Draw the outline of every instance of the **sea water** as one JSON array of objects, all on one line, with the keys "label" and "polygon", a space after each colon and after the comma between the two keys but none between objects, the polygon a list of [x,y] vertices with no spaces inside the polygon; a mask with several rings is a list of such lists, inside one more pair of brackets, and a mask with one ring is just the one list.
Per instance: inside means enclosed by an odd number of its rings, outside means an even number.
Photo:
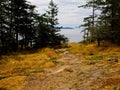
[{"label": "sea water", "polygon": [[79,42],[83,40],[83,34],[79,28],[74,28],[76,29],[61,29],[61,31],[59,33],[63,35],[69,39],[69,42]]}]

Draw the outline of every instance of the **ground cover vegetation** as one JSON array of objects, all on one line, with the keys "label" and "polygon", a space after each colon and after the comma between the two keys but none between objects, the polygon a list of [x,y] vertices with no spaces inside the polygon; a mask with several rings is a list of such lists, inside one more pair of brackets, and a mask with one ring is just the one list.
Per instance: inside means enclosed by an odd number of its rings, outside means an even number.
[{"label": "ground cover vegetation", "polygon": [[82,77],[83,74],[83,79],[80,80],[81,84],[78,85],[78,88],[80,85],[80,89],[83,90],[88,90],[86,89],[93,90],[95,89],[100,90],[119,90],[120,88],[120,72],[119,74],[120,69],[119,64],[120,66],[120,49],[119,45],[113,44],[110,42],[106,42],[106,45],[101,43],[101,46],[98,47],[97,42],[96,43],[86,44],[78,44],[74,43],[68,44],[72,47],[68,49],[70,50],[69,51],[80,58],[82,62],[80,65],[81,70],[79,72],[80,77]]},{"label": "ground cover vegetation", "polygon": [[39,49],[39,50],[29,53],[28,51],[13,53],[9,55],[6,55],[1,57],[0,68],[0,89],[5,90],[30,90],[28,89],[35,90],[40,90],[40,89],[44,90],[48,90],[53,89],[51,90],[60,89],[65,90],[70,89],[93,90],[93,89],[102,90],[119,90],[120,88],[120,58],[120,47],[116,45],[109,42],[105,45],[107,46],[102,46],[102,44],[99,48],[96,43],[86,44],[72,43],[68,44],[69,48],[54,49],[48,48]]},{"label": "ground cover vegetation", "polygon": [[45,74],[44,70],[42,69],[47,68],[55,67],[56,65],[55,59],[59,58],[58,54],[56,53],[54,49],[48,48],[42,48],[44,49],[40,49],[33,52],[29,53],[29,51],[15,52],[11,53],[8,55],[4,55],[1,57],[0,64],[0,90],[21,90],[21,89],[26,83],[27,78],[30,77],[39,77]]}]

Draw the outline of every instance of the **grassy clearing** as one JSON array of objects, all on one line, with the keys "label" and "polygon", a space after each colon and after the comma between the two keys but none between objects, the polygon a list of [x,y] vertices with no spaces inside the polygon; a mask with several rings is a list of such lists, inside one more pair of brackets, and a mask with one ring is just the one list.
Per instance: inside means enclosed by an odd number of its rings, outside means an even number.
[{"label": "grassy clearing", "polygon": [[[88,44],[84,44],[72,43],[68,45],[70,46],[69,50],[70,52],[77,55],[78,56],[82,59],[82,67],[81,65],[82,70],[80,71],[79,75],[87,75],[85,74],[86,72],[90,73],[94,75],[96,73],[97,76],[95,76],[95,77],[99,78],[95,80],[91,85],[90,90],[93,90],[97,88],[100,90],[119,90],[120,88],[120,47],[116,45],[110,44],[110,43],[107,45],[98,47],[96,43]],[[101,75],[99,74],[101,71]],[[100,77],[97,77],[98,75]],[[96,82],[96,84],[93,83]],[[91,78],[90,76],[89,78]]]},{"label": "grassy clearing", "polygon": [[69,48],[69,50],[70,52],[79,56],[86,57],[85,60],[87,58],[88,61],[89,59],[94,61],[95,60],[105,60],[109,58],[120,58],[120,47],[116,45],[106,46],[102,46],[98,47],[96,43],[88,44],[87,45],[85,44],[71,43],[68,45],[72,48]]},{"label": "grassy clearing", "polygon": [[2,56],[0,62],[0,90],[2,89],[2,90],[6,89],[4,90],[18,90],[22,87],[22,83],[23,85],[25,81],[28,76],[40,76],[44,74],[43,68],[48,68],[53,67],[57,64],[54,63],[54,60],[58,58],[58,56],[54,50],[55,49],[45,48],[43,49],[38,50],[34,53],[31,53],[31,55],[28,51],[28,54],[24,52],[13,53],[10,55],[6,56]]}]

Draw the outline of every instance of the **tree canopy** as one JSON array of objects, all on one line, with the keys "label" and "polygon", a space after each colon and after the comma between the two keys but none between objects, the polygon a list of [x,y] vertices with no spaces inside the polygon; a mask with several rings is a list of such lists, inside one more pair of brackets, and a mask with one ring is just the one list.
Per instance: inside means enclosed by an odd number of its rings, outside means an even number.
[{"label": "tree canopy", "polygon": [[41,47],[59,45],[63,43],[63,42],[67,42],[67,38],[63,35],[61,35],[57,32],[61,29],[57,27],[56,26],[58,23],[57,15],[58,13],[58,8],[56,4],[51,0],[48,7],[48,11],[45,12],[47,13],[41,14],[41,15],[36,12],[36,6],[34,5],[32,5],[25,0],[0,0],[0,53],[12,51],[16,51],[19,49],[27,48],[28,46],[35,47]]},{"label": "tree canopy", "polygon": [[[85,18],[84,17],[85,24],[81,26],[86,27],[85,30],[86,32],[86,29],[88,34],[89,32],[89,35],[85,36],[84,34],[85,40],[85,41],[89,42],[98,40],[98,45],[100,45],[100,41],[105,40],[107,40],[113,43],[120,44],[120,28],[119,30],[120,26],[120,1],[118,0],[87,0],[87,4],[85,5],[79,6],[81,9],[81,7],[88,8],[92,7],[93,8],[93,12],[92,12],[91,16],[89,16]],[[100,14],[95,17],[97,13],[96,14],[96,10],[99,10]]]}]

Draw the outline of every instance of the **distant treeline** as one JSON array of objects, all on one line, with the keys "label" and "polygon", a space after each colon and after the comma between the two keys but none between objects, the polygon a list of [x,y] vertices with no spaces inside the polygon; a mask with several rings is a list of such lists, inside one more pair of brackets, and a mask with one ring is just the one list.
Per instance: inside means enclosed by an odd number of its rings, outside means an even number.
[{"label": "distant treeline", "polygon": [[[92,14],[89,16],[85,18],[84,17],[84,22],[86,22],[82,25],[80,26],[84,27],[84,31],[83,29],[84,35],[84,40],[85,42],[89,42],[98,41],[98,46],[99,46],[101,41],[103,40],[107,41],[106,40],[111,42],[113,43],[120,44],[120,0],[87,0],[87,4],[86,5],[78,6],[81,7],[88,8],[92,8]],[[98,10],[99,12],[101,14],[98,14]]]},{"label": "distant treeline", "polygon": [[40,48],[39,47],[51,46],[60,45],[60,44],[69,41],[64,36],[59,34],[58,31],[59,33],[60,27],[56,28],[56,26],[58,23],[58,19],[56,18],[58,11],[57,5],[51,0],[48,7],[48,11],[45,13],[41,15],[38,14],[36,10],[36,6],[34,5],[33,5],[25,0],[0,0],[0,53],[13,51],[17,51],[19,49],[27,48],[28,46]]}]

